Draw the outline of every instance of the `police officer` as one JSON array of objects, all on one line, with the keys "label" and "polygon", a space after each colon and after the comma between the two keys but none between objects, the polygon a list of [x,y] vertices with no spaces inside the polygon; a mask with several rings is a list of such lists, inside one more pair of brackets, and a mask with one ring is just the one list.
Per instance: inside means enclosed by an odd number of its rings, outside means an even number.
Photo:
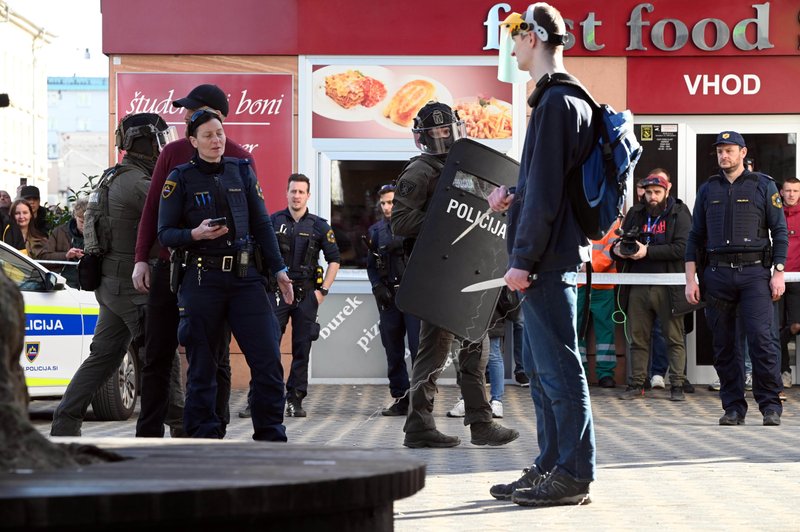
[{"label": "police officer", "polygon": [[[114,170],[113,178],[109,183],[107,202],[110,239],[102,263],[101,282],[95,293],[99,306],[99,314],[89,356],[75,374],[53,416],[51,436],[79,436],[85,413],[96,392],[118,368],[132,339],[140,335],[146,298],[134,289],[131,278],[134,264],[137,224],[150,184],[150,177],[162,145],[159,139],[168,129],[166,122],[157,114],[141,113],[127,116],[121,120],[117,130],[117,148],[126,151],[122,161]],[[87,251],[98,245],[93,224],[98,220],[88,219],[85,234]]]},{"label": "police officer", "polygon": [[720,171],[699,188],[695,204],[693,223],[686,247],[686,298],[690,303],[697,304],[701,297],[695,273],[703,284],[703,297],[707,302],[706,317],[713,336],[714,366],[720,379],[720,396],[725,413],[719,420],[720,425],[744,425],[747,408],[745,397],[745,372],[741,352],[735,348],[737,306],[745,328],[754,374],[753,393],[763,417],[763,425],[780,425],[782,405],[778,395],[782,390],[779,361],[780,351],[777,335],[773,327],[773,303],[785,292],[784,269],[788,246],[788,233],[779,192],[771,176],[746,170],[743,163],[747,150],[744,138],[735,131],[722,131],[714,142]]},{"label": "police officer", "polygon": [[[413,134],[421,155],[410,160],[398,179],[391,221],[391,227],[395,234],[408,240],[403,246],[410,247],[421,231],[428,207],[450,147],[458,139],[466,136],[464,123],[450,107],[442,103],[431,101],[421,108],[414,120]],[[410,406],[404,427],[405,437],[403,445],[412,448],[428,447],[445,448],[460,445],[460,438],[438,432],[432,413],[437,378],[444,366],[454,339],[454,334],[422,320],[420,327],[419,351],[413,366],[410,393]],[[461,377],[460,386],[466,409],[464,424],[470,426],[472,443],[478,445],[502,445],[513,441],[520,434],[515,430],[506,428],[492,421],[492,413],[485,389],[485,372],[488,360],[488,337],[475,344],[463,343],[458,355]]]},{"label": "police officer", "polygon": [[394,302],[394,297],[405,269],[406,260],[403,248],[403,238],[393,234],[390,225],[395,189],[394,185],[385,185],[379,191],[379,203],[383,217],[368,229],[368,246],[370,251],[367,261],[367,272],[378,307],[380,317],[379,326],[381,341],[386,353],[391,396],[395,399],[393,405],[381,411],[384,416],[407,416],[409,400],[408,394],[409,381],[405,358],[405,337],[407,336],[411,359],[413,364],[418,349],[420,324],[419,319],[398,309]]},{"label": "police officer", "polygon": [[[310,195],[310,179],[302,174],[291,174],[288,180],[287,194],[288,208],[272,214],[272,222],[284,261],[289,268],[289,275],[293,283],[295,303],[278,302],[276,312],[283,333],[290,317],[292,321],[292,363],[289,377],[286,384],[286,415],[290,417],[306,417],[307,413],[301,404],[308,392],[308,368],[311,343],[319,337],[319,325],[316,321],[318,308],[328,294],[340,266],[340,256],[334,233],[326,220],[310,213],[307,206]],[[321,250],[328,264],[323,276],[318,261]]]},{"label": "police officer", "polygon": [[[140,372],[141,378],[140,411],[136,427],[136,437],[164,437],[164,423],[170,426],[170,435],[174,437],[182,432],[183,407],[175,408],[174,394],[178,393],[182,396],[180,358],[177,353],[177,331],[180,318],[177,297],[170,289],[170,256],[167,248],[160,247],[157,259],[148,259],[149,251],[157,240],[158,210],[162,188],[169,174],[176,166],[188,162],[196,153],[189,139],[186,137],[167,144],[159,155],[152,177],[152,186],[145,203],[139,223],[133,281],[137,290],[148,295],[145,349],[147,358]],[[226,93],[216,85],[202,84],[193,88],[187,95],[172,102],[172,107],[184,109],[184,121],[187,126],[192,114],[201,109],[216,111],[223,122],[230,111]],[[230,329],[226,323],[225,332],[218,347],[219,362],[217,380],[217,411],[226,426],[230,421],[229,405],[231,372],[229,359]],[[251,155],[227,135],[223,156],[244,159]],[[251,157],[251,168],[257,174],[256,164]],[[176,427],[176,419],[180,420]]]},{"label": "police officer", "polygon": [[255,440],[286,441],[283,413],[284,400],[278,326],[266,293],[266,279],[257,269],[262,252],[266,262],[263,266],[276,276],[282,296],[291,304],[293,297],[291,287],[264,204],[263,193],[247,160],[223,157],[225,134],[217,113],[201,109],[191,115],[187,129],[189,140],[198,152],[189,163],[180,165],[172,171],[164,185],[160,204],[158,237],[161,245],[185,252],[186,269],[178,293],[181,318],[178,333],[180,343],[186,347],[189,362],[187,394],[184,412],[184,428],[191,437],[223,438],[224,432],[223,421],[216,412],[217,388],[217,347],[224,332],[223,322],[228,322],[242,349],[253,376],[253,423]]}]

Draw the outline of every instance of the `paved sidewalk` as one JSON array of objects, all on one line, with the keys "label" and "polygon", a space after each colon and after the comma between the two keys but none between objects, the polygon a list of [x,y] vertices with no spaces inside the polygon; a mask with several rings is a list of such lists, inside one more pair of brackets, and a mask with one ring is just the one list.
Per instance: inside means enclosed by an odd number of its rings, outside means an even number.
[{"label": "paved sidewalk", "polygon": [[[493,483],[515,480],[536,454],[535,422],[528,388],[506,385],[504,425],[518,429],[522,437],[504,448],[477,447],[469,443],[469,432],[460,420],[444,416],[459,397],[455,386],[441,386],[434,412],[440,431],[461,437],[462,445],[451,449],[407,449],[402,446],[402,418],[380,417],[380,409],[390,401],[387,386],[313,385],[304,404],[310,417],[285,419],[290,442],[335,447],[363,447],[395,450],[398,454],[415,457],[427,463],[426,487],[418,494],[395,503],[395,528],[400,531],[438,530],[482,531],[536,528],[556,530],[638,530],[657,528],[668,530],[800,530],[800,423],[798,419],[800,387],[789,389],[781,427],[764,427],[752,397],[746,426],[720,427],[716,421],[722,413],[717,394],[701,388],[684,403],[669,402],[667,391],[656,390],[643,400],[621,401],[615,397],[620,390],[591,389],[597,441],[598,476],[591,489],[593,503],[585,506],[532,509],[493,500],[487,491]],[[82,434],[94,437],[134,436],[135,418],[124,422],[85,422]],[[252,430],[249,420],[239,419],[236,414],[245,402],[245,392],[235,392],[231,400],[232,418],[228,438],[249,440]],[[33,423],[47,435],[54,402],[32,402]]]}]

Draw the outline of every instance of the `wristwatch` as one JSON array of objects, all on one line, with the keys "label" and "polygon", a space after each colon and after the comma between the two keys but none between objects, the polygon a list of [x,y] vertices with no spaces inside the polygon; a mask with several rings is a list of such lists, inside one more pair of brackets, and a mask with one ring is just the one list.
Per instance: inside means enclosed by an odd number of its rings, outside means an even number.
[{"label": "wristwatch", "polygon": [[316,290],[319,290],[323,296],[327,296],[329,293],[329,289],[323,286],[321,286]]},{"label": "wristwatch", "polygon": [[785,265],[781,263],[778,263],[774,265],[775,270],[779,272],[783,272],[785,268]]}]

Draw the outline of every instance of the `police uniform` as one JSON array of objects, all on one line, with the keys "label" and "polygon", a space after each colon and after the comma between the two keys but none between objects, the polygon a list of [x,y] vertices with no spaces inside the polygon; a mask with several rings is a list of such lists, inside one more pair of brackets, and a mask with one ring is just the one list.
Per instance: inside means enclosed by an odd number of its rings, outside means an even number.
[{"label": "police uniform", "polygon": [[316,321],[318,308],[318,302],[315,294],[319,253],[321,249],[327,263],[339,263],[341,259],[333,231],[326,220],[307,212],[296,222],[288,208],[271,215],[272,225],[275,231],[282,257],[288,268],[288,274],[293,283],[295,299],[291,305],[287,305],[281,297],[275,308],[282,335],[290,317],[292,321],[292,365],[286,385],[287,395],[291,401],[301,400],[307,395],[308,381],[308,367],[311,343],[319,337],[319,326]]},{"label": "police uniform", "polygon": [[[270,220],[265,208],[262,191],[247,161],[225,157],[218,163],[209,163],[196,156],[191,162],[177,167],[167,179],[163,187],[159,210],[158,238],[163,246],[187,251],[186,269],[178,294],[180,317],[178,339],[186,348],[189,367],[183,427],[191,437],[221,438],[224,434],[222,422],[215,410],[217,391],[217,349],[226,319],[243,351],[253,379],[252,416],[255,440],[286,441],[283,413],[284,401],[278,325],[266,291],[266,279],[256,268],[253,258],[259,245],[266,263],[264,268],[275,275],[284,268]],[[213,240],[192,240],[191,231],[207,218],[227,217],[228,233]]]},{"label": "police uniform", "polygon": [[709,327],[713,335],[714,366],[720,379],[720,397],[726,414],[735,413],[743,420],[747,410],[744,387],[745,377],[742,354],[735,348],[737,307],[742,316],[753,366],[753,394],[763,415],[770,411],[781,414],[782,406],[778,394],[782,389],[779,370],[780,350],[777,335],[772,325],[774,308],[770,288],[770,263],[785,264],[788,246],[788,236],[779,193],[773,179],[766,175],[745,170],[732,184],[721,169],[719,174],[712,176],[698,191],[694,211],[693,225],[687,242],[686,262],[697,262],[697,249],[706,248],[705,271],[698,269],[707,306],[705,312]]},{"label": "police uniform", "polygon": [[418,318],[402,312],[395,306],[394,297],[405,269],[406,261],[403,249],[403,238],[393,235],[389,219],[384,218],[371,226],[368,230],[370,251],[367,261],[367,271],[378,306],[380,318],[379,326],[382,344],[386,353],[391,397],[402,398],[409,389],[409,381],[405,358],[405,338],[407,334],[412,364],[416,356],[419,343],[419,333],[420,323]]},{"label": "police uniform", "polygon": [[126,153],[108,190],[108,216],[111,244],[102,261],[101,282],[95,293],[100,309],[89,356],[82,364],[72,379],[53,416],[51,436],[79,436],[84,416],[97,390],[119,367],[132,339],[140,335],[147,296],[135,290],[131,277],[134,265],[133,259],[138,221],[149,187],[153,163]]}]

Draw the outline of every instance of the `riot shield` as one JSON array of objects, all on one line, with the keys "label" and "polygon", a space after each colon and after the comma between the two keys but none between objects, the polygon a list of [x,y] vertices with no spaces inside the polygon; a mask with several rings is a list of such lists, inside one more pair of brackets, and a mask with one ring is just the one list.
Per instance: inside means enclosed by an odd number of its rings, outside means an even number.
[{"label": "riot shield", "polygon": [[453,144],[427,211],[424,223],[409,260],[395,300],[398,308],[470,341],[476,341],[486,334],[501,288],[465,293],[461,290],[474,283],[503,277],[508,266],[506,213],[491,212],[486,198],[498,186],[514,187],[518,181],[519,164],[507,156],[470,139],[460,139]]}]

